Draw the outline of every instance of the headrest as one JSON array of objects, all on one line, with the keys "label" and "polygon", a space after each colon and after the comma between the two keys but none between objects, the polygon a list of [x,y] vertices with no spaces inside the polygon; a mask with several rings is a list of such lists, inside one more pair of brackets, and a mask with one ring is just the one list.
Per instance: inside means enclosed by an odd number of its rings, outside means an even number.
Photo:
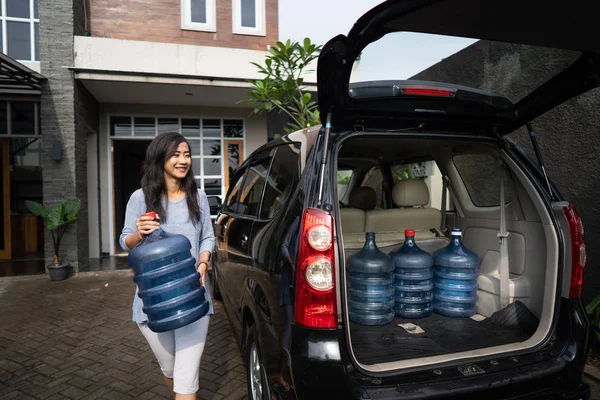
[{"label": "headrest", "polygon": [[429,204],[429,190],[424,180],[418,179],[410,179],[406,180],[401,180],[395,184],[392,193],[392,197],[393,201],[396,206],[423,206]]},{"label": "headrest", "polygon": [[365,210],[369,210],[374,209],[377,205],[377,197],[376,193],[374,189],[370,187],[356,187],[351,191],[349,199],[349,203],[350,207]]}]

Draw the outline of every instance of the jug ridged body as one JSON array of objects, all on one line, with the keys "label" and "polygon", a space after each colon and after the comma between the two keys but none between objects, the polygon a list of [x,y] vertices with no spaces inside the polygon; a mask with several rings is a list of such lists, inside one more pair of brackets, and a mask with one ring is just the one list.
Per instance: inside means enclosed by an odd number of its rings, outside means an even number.
[{"label": "jug ridged body", "polygon": [[394,317],[393,280],[393,265],[390,257],[378,249],[375,242],[375,234],[367,231],[365,244],[362,250],[348,258],[347,277],[349,292],[349,315],[351,321],[365,325],[382,325],[391,322]]},{"label": "jug ridged body", "polygon": [[429,316],[433,310],[433,258],[429,253],[420,249],[415,242],[414,236],[415,234],[414,230],[405,230],[405,241],[402,247],[396,251],[390,253],[394,264],[395,312],[395,316],[406,318],[423,318]]},{"label": "jug ridged body", "polygon": [[477,292],[478,286],[477,282],[479,263],[479,257],[462,244],[462,231],[458,229],[452,229],[452,241],[445,247],[436,251],[433,255],[434,261],[434,312],[451,317],[472,317],[476,312]]},{"label": "jug ridged body", "polygon": [[195,267],[195,260],[191,253],[191,245],[187,237],[168,233],[160,229],[145,237],[139,245],[129,253],[128,262],[133,269],[134,275],[133,281],[138,285],[138,295],[143,301],[143,311],[147,316],[149,329],[155,332],[161,332],[173,330],[187,325],[200,319],[208,312],[209,304],[205,297],[205,289],[200,282],[200,276]]}]

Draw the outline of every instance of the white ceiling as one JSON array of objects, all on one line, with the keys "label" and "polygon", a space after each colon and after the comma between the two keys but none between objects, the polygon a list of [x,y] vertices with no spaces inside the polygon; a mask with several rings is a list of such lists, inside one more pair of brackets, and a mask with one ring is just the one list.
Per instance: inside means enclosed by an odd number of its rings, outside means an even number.
[{"label": "white ceiling", "polygon": [[231,87],[176,84],[95,80],[89,80],[81,79],[80,81],[89,90],[99,103],[153,104],[228,107],[251,108],[248,103],[237,104],[238,101],[247,98],[246,94],[250,89],[246,87]]}]

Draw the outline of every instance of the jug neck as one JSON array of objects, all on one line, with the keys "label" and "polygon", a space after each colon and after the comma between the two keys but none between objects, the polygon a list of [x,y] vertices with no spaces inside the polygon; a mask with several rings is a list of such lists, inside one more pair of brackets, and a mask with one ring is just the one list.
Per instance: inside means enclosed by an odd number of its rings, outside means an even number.
[{"label": "jug neck", "polygon": [[142,237],[142,240],[139,245],[144,245],[146,244],[155,242],[164,238],[168,236],[168,235],[160,226],[158,229],[151,233]]},{"label": "jug neck", "polygon": [[453,230],[452,233],[451,240],[451,244],[455,247],[461,247],[462,245],[462,232],[459,230]]},{"label": "jug neck", "polygon": [[363,248],[367,250],[377,250],[377,246],[375,240],[375,233],[373,232],[367,232],[365,236],[365,243]]},{"label": "jug neck", "polygon": [[407,229],[404,231],[405,239],[405,245],[407,245],[413,247],[415,246],[415,231],[412,229]]}]

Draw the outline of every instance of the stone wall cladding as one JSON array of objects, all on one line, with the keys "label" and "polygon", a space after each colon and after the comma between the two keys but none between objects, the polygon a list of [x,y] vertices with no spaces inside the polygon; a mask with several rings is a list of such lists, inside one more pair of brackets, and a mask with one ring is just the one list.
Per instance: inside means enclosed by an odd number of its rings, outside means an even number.
[{"label": "stone wall cladding", "polygon": [[[40,20],[40,48],[41,72],[47,79],[43,86],[41,106],[41,123],[43,154],[42,162],[44,203],[48,206],[52,207],[61,202],[75,198],[80,198],[82,204],[78,222],[70,226],[65,234],[61,243],[61,262],[70,264],[75,272],[89,262],[88,227],[87,215],[86,136],[92,130],[98,130],[98,106],[96,100],[79,84],[74,81],[72,72],[67,67],[73,65],[74,52],[73,41],[74,34],[83,32],[83,8],[80,1],[70,0],[54,0],[50,2],[40,2],[39,8]],[[45,256],[47,264],[53,263],[53,247],[50,232],[45,232]],[[54,141],[60,141],[62,148],[62,160],[54,161],[49,154]]]},{"label": "stone wall cladding", "polygon": [[[584,301],[588,302],[600,292],[600,269],[594,268],[600,261],[600,248],[593,245],[600,240],[600,206],[595,189],[600,187],[600,177],[598,173],[600,166],[600,121],[597,114],[600,107],[600,89],[594,90],[570,100],[532,121],[550,178],[557,186],[563,197],[574,204],[583,219],[587,246],[587,266],[584,277]],[[492,91],[504,95],[515,102],[574,61],[578,55],[574,52],[535,48],[527,46],[479,41],[411,78],[459,84]],[[508,136],[535,158],[535,154],[524,126]]]}]

